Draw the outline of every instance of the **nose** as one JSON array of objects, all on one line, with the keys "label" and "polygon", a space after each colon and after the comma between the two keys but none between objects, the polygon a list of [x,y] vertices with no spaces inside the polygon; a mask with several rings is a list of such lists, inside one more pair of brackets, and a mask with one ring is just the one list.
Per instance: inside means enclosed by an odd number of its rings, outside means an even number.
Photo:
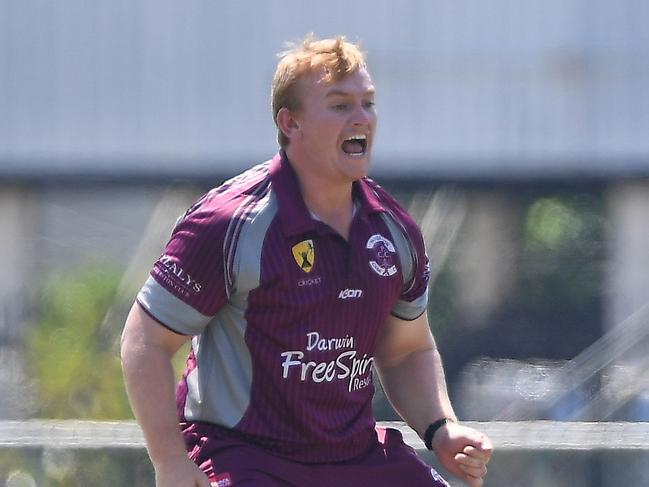
[{"label": "nose", "polygon": [[368,125],[371,123],[375,116],[372,109],[359,104],[354,111],[352,121],[354,125],[359,126],[364,125]]}]

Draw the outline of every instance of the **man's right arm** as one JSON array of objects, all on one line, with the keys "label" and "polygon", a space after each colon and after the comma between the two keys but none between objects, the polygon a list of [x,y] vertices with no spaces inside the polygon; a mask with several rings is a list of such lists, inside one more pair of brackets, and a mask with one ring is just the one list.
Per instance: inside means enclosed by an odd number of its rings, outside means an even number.
[{"label": "man's right arm", "polygon": [[180,431],[176,410],[174,386],[174,375],[171,360],[176,351],[191,337],[174,333],[157,322],[146,313],[136,302],[129,313],[121,339],[121,354],[124,377],[130,403],[136,418],[143,431],[149,455],[156,471],[156,487],[211,487],[207,478],[187,456],[185,444]]}]

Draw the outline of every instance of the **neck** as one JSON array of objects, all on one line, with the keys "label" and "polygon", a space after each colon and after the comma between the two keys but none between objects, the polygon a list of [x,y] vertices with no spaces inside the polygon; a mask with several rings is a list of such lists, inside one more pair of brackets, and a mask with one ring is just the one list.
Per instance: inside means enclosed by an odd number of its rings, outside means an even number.
[{"label": "neck", "polygon": [[342,181],[338,184],[334,184],[330,179],[325,179],[312,171],[306,170],[298,165],[292,165],[297,178],[304,201],[309,210],[313,213],[322,221],[334,229],[347,240],[353,216],[353,200],[352,195],[353,181]]},{"label": "neck", "polygon": [[325,217],[328,215],[343,215],[350,214],[353,208],[352,189],[351,183],[347,187],[341,188],[322,190],[316,183],[315,187],[309,188],[309,182],[300,185],[305,203],[308,208],[320,217]]},{"label": "neck", "polygon": [[315,186],[310,186],[311,181],[303,183],[300,183],[304,200],[306,205],[312,213],[316,215],[318,219],[330,226],[346,240],[348,240],[353,214],[352,184],[339,188],[330,188],[324,192],[316,182]]}]

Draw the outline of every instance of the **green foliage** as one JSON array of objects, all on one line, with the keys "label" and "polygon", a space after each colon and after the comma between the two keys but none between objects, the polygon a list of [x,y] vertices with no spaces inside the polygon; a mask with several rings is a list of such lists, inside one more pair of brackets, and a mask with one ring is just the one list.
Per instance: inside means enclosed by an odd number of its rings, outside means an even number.
[{"label": "green foliage", "polygon": [[53,448],[37,449],[30,448],[10,449],[5,448],[0,451],[0,485],[51,487],[93,486],[97,487],[132,486],[142,487],[154,485],[154,472],[145,450],[136,450],[117,448],[78,450]]},{"label": "green foliage", "polygon": [[10,475],[20,472],[29,472],[31,467],[28,456],[21,451],[8,449],[9,448],[0,449],[0,485],[6,485],[6,482]]},{"label": "green foliage", "polygon": [[525,236],[521,261],[519,294],[520,304],[530,311],[530,306],[540,310],[562,309],[566,312],[571,311],[574,315],[579,310],[592,308],[594,299],[599,298],[602,279],[602,270],[601,265],[604,259],[605,217],[601,199],[594,194],[582,194],[575,195],[557,194],[535,200],[528,209],[525,221]]},{"label": "green foliage", "polygon": [[[43,418],[64,419],[131,419],[132,415],[124,386],[118,347],[119,339],[130,303],[121,303],[117,295],[119,275],[107,269],[89,268],[72,273],[53,276],[44,281],[38,295],[38,305],[41,318],[27,337],[25,349],[38,400],[38,415]],[[97,451],[58,450],[54,449],[30,460],[13,451],[0,458],[0,472],[18,470],[34,473],[41,487],[67,487],[71,485],[91,485],[97,487],[120,485],[153,485],[153,470],[144,450],[133,451],[121,449]],[[174,366],[178,376],[183,368],[189,346],[185,346],[175,357]],[[0,473],[0,484],[4,481]]]},{"label": "green foliage", "polygon": [[584,224],[583,215],[563,198],[552,197],[548,198],[539,198],[530,206],[525,224],[525,233],[526,240],[530,245],[550,250],[554,250],[573,241],[580,236]]},{"label": "green foliage", "polygon": [[451,383],[466,364],[477,357],[486,356],[526,360],[531,357],[558,359],[572,358],[601,335],[602,303],[607,234],[607,219],[604,196],[597,189],[571,188],[529,188],[510,192],[511,201],[521,208],[520,234],[516,254],[511,257],[515,263],[515,285],[497,310],[478,327],[463,321],[454,280],[454,266],[463,264],[451,257],[432,285],[429,303],[429,319],[439,345],[445,355],[447,375]]},{"label": "green foliage", "polygon": [[86,450],[57,452],[57,455],[61,455],[65,458],[57,458],[52,460],[61,460],[68,465],[63,468],[53,465],[49,467],[46,477],[45,487],[91,486],[96,487],[131,486],[154,486],[154,476],[153,469],[144,450],[134,451],[123,449],[104,449],[100,451]]},{"label": "green foliage", "polygon": [[132,417],[123,384],[119,357],[116,345],[122,323],[103,323],[114,298],[118,281],[117,274],[105,270],[91,269],[71,274],[51,277],[44,284],[39,296],[39,302],[41,318],[28,338],[26,345],[26,351],[36,385],[39,402],[39,416],[48,418],[69,419],[119,419]]}]

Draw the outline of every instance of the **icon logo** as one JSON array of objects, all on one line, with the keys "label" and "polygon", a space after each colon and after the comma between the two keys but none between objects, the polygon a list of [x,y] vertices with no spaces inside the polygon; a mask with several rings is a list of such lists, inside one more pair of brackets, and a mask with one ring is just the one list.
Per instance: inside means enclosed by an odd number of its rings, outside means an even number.
[{"label": "icon logo", "polygon": [[315,250],[313,240],[309,239],[298,243],[292,247],[292,254],[297,264],[305,273],[309,273],[312,271],[315,261]]},{"label": "icon logo", "polygon": [[369,264],[373,271],[379,275],[385,277],[392,276],[397,273],[397,268],[395,264],[396,251],[392,242],[386,238],[379,234],[375,234],[368,239],[366,246],[370,253],[370,257]]},{"label": "icon logo", "polygon": [[346,288],[348,289],[341,290],[338,296],[338,299],[342,299],[343,300],[348,299],[352,299],[361,298],[363,293],[364,292],[360,289],[354,289]]}]

